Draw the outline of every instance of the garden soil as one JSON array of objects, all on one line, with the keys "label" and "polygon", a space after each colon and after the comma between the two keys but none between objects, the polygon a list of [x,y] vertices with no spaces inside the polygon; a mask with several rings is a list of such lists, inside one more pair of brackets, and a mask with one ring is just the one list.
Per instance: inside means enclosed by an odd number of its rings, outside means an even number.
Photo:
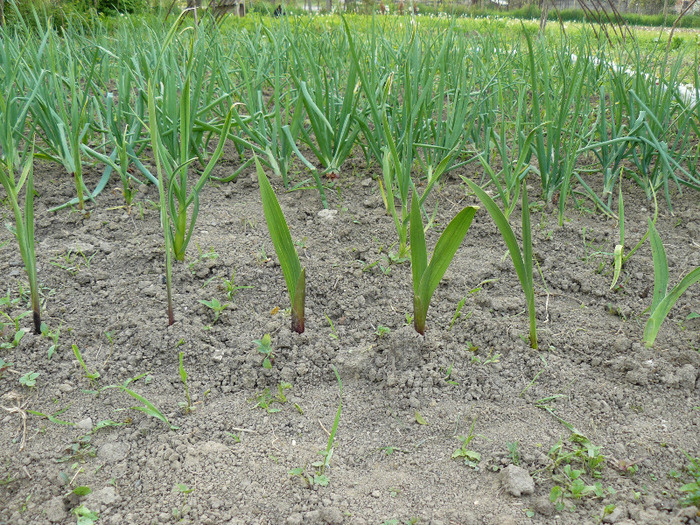
[{"label": "garden soil", "polygon": [[[560,227],[556,208],[538,198],[535,179],[530,180],[539,349],[530,349],[525,297],[499,232],[483,206],[433,298],[425,338],[412,330],[411,264],[392,260],[398,238],[379,191],[377,166],[367,166],[361,156],[348,163],[338,181],[326,181],[330,209],[324,210],[315,188],[286,192],[277,178],[272,179],[307,276],[306,331],[300,335],[290,331],[289,298],[262,212],[255,170],[247,170],[233,182],[209,184],[202,192],[198,217],[184,263],[173,264],[175,325],[167,324],[164,248],[155,188],[142,186],[132,207],[127,209],[114,178],[85,215],[75,210],[47,211],[75,196],[71,179],[54,166],[36,164],[36,242],[46,336],[33,335],[28,315],[17,322],[26,333],[14,347],[15,325],[4,327],[0,396],[0,524],[63,524],[95,521],[99,524],[481,524],[700,523],[697,507],[682,506],[682,485],[691,481],[688,456],[700,456],[700,317],[700,286],[690,287],[671,311],[653,348],[644,347],[642,336],[655,281],[648,240],[624,265],[617,287],[612,289],[612,254],[619,238],[617,221],[597,212],[581,194],[568,202]],[[700,263],[700,210],[698,193],[671,188],[672,213],[661,194],[657,225],[668,255],[672,285]],[[431,248],[448,221],[464,206],[479,204],[457,175],[480,179],[482,173],[470,165],[450,173],[425,204],[429,216],[437,209],[426,239]],[[14,238],[4,227],[0,235],[1,311],[14,319],[27,310],[28,282]],[[644,236],[655,206],[633,182],[624,180],[626,252]],[[255,341],[271,334],[270,368]],[[216,169],[220,177],[232,172],[237,162],[229,159]],[[214,299],[227,307],[219,314],[201,302]],[[87,174],[87,186],[94,187],[101,173],[96,167]],[[179,368],[182,352],[191,409]],[[1,208],[5,224],[14,220],[6,201]],[[520,239],[520,208],[510,218]],[[294,167],[292,184],[302,182],[303,170]],[[561,498],[550,502],[553,487],[561,487]],[[73,345],[80,350],[86,369],[77,361]],[[336,431],[329,456],[329,436]]]}]

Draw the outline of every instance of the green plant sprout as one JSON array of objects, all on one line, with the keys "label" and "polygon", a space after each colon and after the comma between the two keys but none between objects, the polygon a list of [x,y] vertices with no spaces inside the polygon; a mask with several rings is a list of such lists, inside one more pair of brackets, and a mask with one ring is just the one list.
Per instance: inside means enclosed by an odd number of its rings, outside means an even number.
[{"label": "green plant sprout", "polygon": [[522,252],[519,246],[513,230],[504,214],[489,195],[475,183],[462,176],[463,180],[476,195],[485,207],[496,224],[507,247],[527,300],[530,327],[529,340],[531,348],[537,349],[536,315],[533,277],[532,236],[530,222],[530,213],[526,182],[522,181],[521,201],[522,211]]},{"label": "green plant sprout", "polygon": [[691,271],[683,277],[679,283],[668,292],[669,271],[667,259],[664,247],[659,235],[652,221],[649,219],[650,238],[655,276],[652,303],[650,308],[651,314],[645,326],[643,339],[647,348],[653,345],[661,325],[681,295],[692,285],[700,281],[700,266]]},{"label": "green plant sprout", "polygon": [[329,479],[326,472],[330,467],[331,460],[333,456],[335,438],[338,428],[342,412],[342,397],[343,393],[341,380],[337,369],[333,366],[333,370],[339,385],[339,403],[325,450],[318,451],[322,459],[311,463],[312,472],[308,472],[308,466],[294,468],[289,471],[289,476],[300,476],[309,488],[315,485],[326,487],[329,483]]},{"label": "green plant sprout", "polygon": [[419,334],[425,335],[427,313],[432,296],[467,233],[478,207],[474,206],[466,207],[455,216],[440,236],[434,250],[432,257],[428,263],[424,228],[421,215],[418,195],[414,188],[410,217],[410,239],[414,300],[414,328]]},{"label": "green plant sprout", "polygon": [[72,346],[73,352],[76,358],[82,367],[89,382],[92,384],[100,378],[100,373],[96,371],[90,372],[87,366],[84,361],[78,346],[74,344]]},{"label": "green plant sprout", "polygon": [[265,356],[262,364],[263,368],[267,369],[271,369],[275,358],[271,344],[271,337],[269,333],[267,333],[261,339],[252,341],[257,345],[257,351]]},{"label": "green plant sprout", "polygon": [[306,291],[306,285],[305,270],[301,266],[298,254],[294,246],[288,226],[278,200],[268,180],[262,167],[256,157],[256,166],[263,209],[270,235],[284,275],[292,307],[292,330],[300,334],[304,332],[304,310]]},{"label": "green plant sprout", "polygon": [[453,326],[457,320],[457,319],[461,317],[461,311],[464,306],[466,302],[467,297],[466,296],[460,300],[456,308],[455,312],[451,321],[448,328],[449,332]]},{"label": "green plant sprout", "polygon": [[53,343],[48,350],[48,359],[50,360],[58,347],[58,341],[60,334],[62,323],[55,331],[51,331],[46,323],[41,323],[41,332],[42,336],[51,339]]},{"label": "green plant sprout", "polygon": [[236,273],[234,269],[229,280],[223,277],[221,279],[224,286],[226,294],[229,300],[232,301],[234,300],[234,296],[242,289],[249,289],[254,288],[254,286],[236,285],[234,283]]},{"label": "green plant sprout", "polygon": [[12,367],[15,364],[11,362],[7,362],[2,358],[0,358],[0,379],[1,379],[5,371],[6,371]]},{"label": "green plant sprout", "polygon": [[328,315],[324,313],[324,315],[329,323],[331,330],[330,338],[337,340],[339,339],[339,337],[333,322]]},{"label": "green plant sprout", "polygon": [[374,333],[377,337],[381,339],[383,337],[387,335],[391,332],[391,328],[382,325],[378,325],[376,330]]},{"label": "green plant sprout", "polygon": [[84,505],[81,505],[71,510],[71,513],[77,517],[77,525],[92,525],[99,520],[99,513],[95,511],[92,511]]},{"label": "green plant sprout", "polygon": [[515,441],[516,442],[507,442],[506,445],[508,450],[509,456],[513,465],[519,465],[521,457],[518,449],[519,447],[519,442]]},{"label": "green plant sprout", "polygon": [[184,367],[183,359],[184,355],[184,352],[179,352],[179,375],[185,389],[185,398],[186,398],[184,402],[179,402],[178,405],[184,410],[185,414],[187,414],[194,410],[191,400],[187,381],[188,375]]},{"label": "green plant sprout", "polygon": [[194,488],[189,488],[186,484],[179,483],[175,485],[174,491],[175,490],[183,495],[183,499],[182,503],[179,508],[173,508],[172,513],[174,518],[182,520],[189,511],[190,507],[187,502],[188,500],[188,495],[194,491]]},{"label": "green plant sprout", "polygon": [[696,506],[700,505],[700,458],[691,456],[686,452],[684,452],[690,463],[686,469],[692,478],[693,481],[683,485],[678,490],[686,494],[680,501],[681,506],[688,506],[692,505]]},{"label": "green plant sprout", "polygon": [[261,392],[257,394],[253,400],[257,402],[252,408],[261,408],[265,410],[269,413],[276,413],[281,411],[281,409],[273,406],[274,403],[281,404],[285,404],[288,400],[286,396],[285,391],[292,388],[292,384],[285,382],[281,382],[278,386],[276,395],[273,395],[267,387]]},{"label": "green plant sprout", "polygon": [[476,421],[476,418],[474,418],[467,436],[456,436],[462,442],[460,447],[453,452],[452,459],[459,459],[463,460],[465,464],[475,470],[479,470],[479,463],[481,460],[481,454],[468,448],[470,443],[475,437],[474,433],[473,433]]},{"label": "green plant sprout", "polygon": [[29,388],[33,388],[36,384],[36,380],[41,374],[37,372],[29,372],[19,377],[19,383]]},{"label": "green plant sprout", "polygon": [[218,299],[213,298],[209,301],[205,300],[199,300],[200,303],[204,305],[213,310],[215,315],[213,323],[214,325],[218,321],[221,314],[227,307],[229,303],[223,303],[225,304],[220,303]]}]

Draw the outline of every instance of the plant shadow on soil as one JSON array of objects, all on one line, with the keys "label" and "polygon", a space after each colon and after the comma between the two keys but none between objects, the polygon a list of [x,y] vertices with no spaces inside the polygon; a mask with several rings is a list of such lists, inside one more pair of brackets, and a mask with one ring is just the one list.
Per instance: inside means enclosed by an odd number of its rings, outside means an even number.
[{"label": "plant shadow on soil", "polygon": [[[316,191],[286,192],[273,180],[308,277],[306,333],[291,334],[286,288],[264,221],[253,170],[226,185],[211,184],[202,191],[200,213],[186,263],[174,266],[175,325],[167,328],[162,241],[154,187],[142,187],[132,210],[128,211],[110,185],[86,218],[73,211],[46,212],[73,197],[71,180],[54,168],[37,164],[37,253],[47,327],[60,333],[51,359],[47,353],[53,339],[27,333],[16,346],[0,350],[7,367],[0,378],[0,524],[76,523],[70,511],[81,505],[100,514],[99,523],[349,523],[494,523],[597,523],[607,505],[615,505],[616,519],[642,524],[698,521],[678,504],[688,454],[698,456],[700,319],[685,319],[700,308],[700,289],[691,287],[672,310],[652,350],[640,343],[654,279],[648,243],[626,263],[618,288],[609,291],[617,226],[613,220],[568,206],[563,228],[556,225],[556,211],[533,198],[533,250],[542,275],[535,274],[540,351],[531,350],[524,341],[528,331],[525,299],[503,243],[487,213],[481,210],[433,300],[424,339],[406,323],[412,309],[410,264],[392,264],[387,256],[397,237],[371,172],[356,158],[357,174],[349,168],[328,194],[333,214],[322,214]],[[674,196],[674,216],[662,207],[658,224],[671,266],[671,283],[700,263],[697,193]],[[587,483],[601,482],[602,497],[565,498],[566,509],[557,509],[548,499],[563,465],[552,449],[577,450],[573,428],[606,457],[598,479],[585,471]],[[15,241],[5,229],[0,235],[1,292],[11,300],[2,310],[15,317],[25,310],[19,291],[26,279]],[[453,173],[434,194],[439,203],[434,229],[426,233],[429,246],[458,209],[476,203]],[[343,380],[342,412],[325,488],[289,474],[295,467],[313,471],[326,446],[340,400],[333,364]],[[626,235],[636,243],[654,210],[642,191],[626,184]],[[513,462],[530,472],[535,482],[534,493],[513,497],[497,473]],[[140,376],[126,385],[155,405],[175,428],[130,407],[144,406],[119,388],[99,390]],[[475,422],[469,448],[481,457],[470,466],[451,457]],[[181,351],[193,410],[185,414],[185,390],[177,368]],[[270,368],[254,342],[268,333],[272,336]],[[91,383],[72,352],[77,344],[89,370],[101,375]],[[219,317],[199,301],[215,299],[226,305]],[[228,298],[226,283],[235,271],[234,285],[247,286]],[[35,387],[21,386],[19,378],[38,371]],[[80,497],[71,493],[76,486],[89,486],[93,493]],[[100,174],[91,170],[85,181],[92,186]],[[450,329],[458,303],[465,303]]]}]

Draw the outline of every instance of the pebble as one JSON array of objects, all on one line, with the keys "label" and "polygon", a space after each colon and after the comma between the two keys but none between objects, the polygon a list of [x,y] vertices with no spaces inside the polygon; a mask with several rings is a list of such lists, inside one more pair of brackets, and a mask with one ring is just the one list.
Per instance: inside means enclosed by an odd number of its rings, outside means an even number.
[{"label": "pebble", "polygon": [[78,422],[75,426],[77,429],[86,430],[91,430],[93,425],[92,419],[88,417]]},{"label": "pebble", "polygon": [[533,494],[535,486],[534,481],[527,471],[521,467],[510,465],[500,472],[500,478],[507,492],[516,497],[520,497],[523,495]]}]

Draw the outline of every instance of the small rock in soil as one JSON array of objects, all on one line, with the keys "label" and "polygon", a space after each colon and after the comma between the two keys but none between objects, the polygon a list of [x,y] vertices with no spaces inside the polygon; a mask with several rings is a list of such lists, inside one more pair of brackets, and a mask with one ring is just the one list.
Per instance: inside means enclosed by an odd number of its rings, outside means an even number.
[{"label": "small rock in soil", "polygon": [[50,522],[55,523],[63,521],[67,517],[67,513],[65,509],[62,497],[54,497],[45,504],[44,510],[46,517]]},{"label": "small rock in soil", "polygon": [[107,443],[100,448],[98,453],[98,457],[108,463],[112,463],[120,461],[126,458],[130,448],[128,444],[117,442]]},{"label": "small rock in soil", "polygon": [[548,496],[540,496],[535,500],[534,505],[534,510],[538,513],[546,517],[552,516],[555,512],[554,504],[550,501]]},{"label": "small rock in soil", "polygon": [[514,465],[510,465],[501,472],[500,477],[506,491],[515,497],[519,497],[523,495],[528,495],[533,493],[535,487],[533,479],[525,469]]}]

